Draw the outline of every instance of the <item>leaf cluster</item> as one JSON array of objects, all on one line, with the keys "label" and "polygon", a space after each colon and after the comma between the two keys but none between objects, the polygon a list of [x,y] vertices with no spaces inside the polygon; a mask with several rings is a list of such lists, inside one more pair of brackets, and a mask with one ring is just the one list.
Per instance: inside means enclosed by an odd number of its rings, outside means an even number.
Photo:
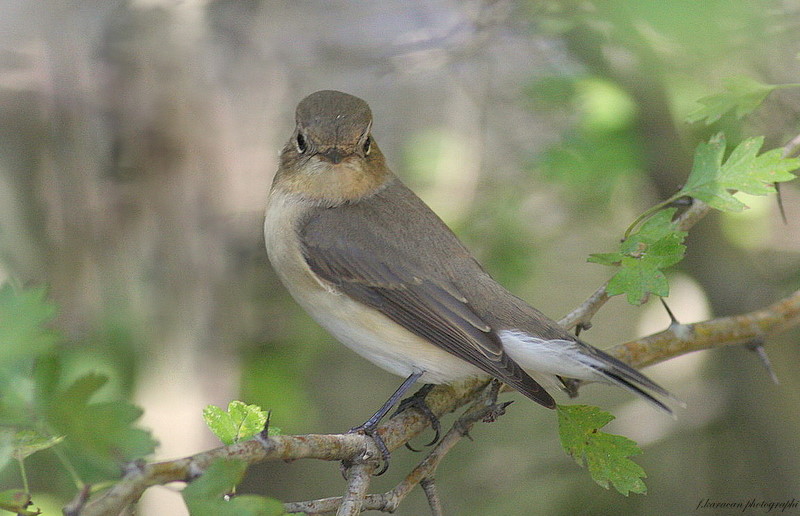
[{"label": "leaf cluster", "polygon": [[628,229],[616,252],[590,255],[589,262],[619,267],[606,288],[609,295],[626,294],[629,303],[638,305],[647,301],[650,294],[665,297],[669,295],[669,286],[663,270],[682,261],[685,250],[683,242],[687,235],[674,219],[677,209],[671,206],[684,197],[706,202],[710,207],[726,212],[739,212],[747,207],[736,195],[740,192],[755,195],[766,195],[775,192],[777,183],[796,179],[792,172],[800,167],[800,159],[783,157],[781,149],[773,149],[759,154],[764,142],[763,137],[748,138],[735,147],[726,158],[727,143],[724,133],[718,133],[707,142],[700,143],[697,147],[691,172],[684,186],[674,195],[643,213]]},{"label": "leaf cluster", "polygon": [[[30,496],[23,462],[31,455],[44,450],[52,450],[77,486],[117,478],[124,463],[147,456],[154,450],[156,443],[149,432],[134,426],[142,413],[141,409],[124,400],[103,398],[102,388],[108,381],[107,377],[90,371],[71,381],[65,379],[61,369],[60,353],[64,344],[63,336],[48,326],[56,314],[56,307],[47,300],[44,288],[18,289],[6,284],[0,287],[0,425],[0,470],[14,461],[19,465],[27,501],[14,494],[18,489],[0,493],[0,499],[10,499],[12,504],[0,506],[23,513]],[[23,505],[13,506],[21,500]]]}]

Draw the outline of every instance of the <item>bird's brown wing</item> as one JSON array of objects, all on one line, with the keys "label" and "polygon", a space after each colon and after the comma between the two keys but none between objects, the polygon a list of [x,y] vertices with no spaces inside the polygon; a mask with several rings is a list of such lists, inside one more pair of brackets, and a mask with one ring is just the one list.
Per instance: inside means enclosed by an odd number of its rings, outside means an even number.
[{"label": "bird's brown wing", "polygon": [[[498,336],[470,307],[467,301],[450,282],[442,278],[421,277],[411,272],[426,269],[414,266],[418,258],[386,241],[369,241],[381,239],[368,232],[359,234],[354,240],[341,239],[342,233],[312,223],[300,232],[304,256],[311,270],[342,293],[379,311],[390,319],[408,330],[510,385],[535,401],[549,408],[554,408],[555,403],[552,397],[515,362],[504,352]],[[392,256],[391,263],[377,255]],[[370,252],[369,249],[383,249],[381,253]]]}]

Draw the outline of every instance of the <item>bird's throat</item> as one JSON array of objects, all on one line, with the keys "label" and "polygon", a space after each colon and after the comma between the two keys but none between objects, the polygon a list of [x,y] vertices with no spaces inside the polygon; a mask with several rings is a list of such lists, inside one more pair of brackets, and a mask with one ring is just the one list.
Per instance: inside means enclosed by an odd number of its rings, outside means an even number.
[{"label": "bird's throat", "polygon": [[393,174],[384,166],[373,166],[364,160],[346,159],[339,163],[335,164],[319,159],[312,158],[303,165],[292,170],[281,167],[276,175],[273,187],[285,193],[300,197],[318,205],[334,206],[357,201],[374,193],[383,188]]}]

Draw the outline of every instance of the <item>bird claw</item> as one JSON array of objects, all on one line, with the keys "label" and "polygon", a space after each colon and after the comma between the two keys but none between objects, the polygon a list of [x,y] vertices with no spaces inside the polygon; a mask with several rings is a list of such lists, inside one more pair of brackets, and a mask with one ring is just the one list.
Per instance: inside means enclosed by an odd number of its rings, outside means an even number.
[{"label": "bird claw", "polygon": [[377,431],[377,425],[372,425],[364,424],[350,429],[347,433],[360,433],[369,437],[373,440],[381,455],[382,468],[374,475],[376,476],[380,476],[388,470],[391,456],[391,453],[381,436]]},{"label": "bird claw", "polygon": [[[402,400],[395,411],[391,416],[392,417],[410,408],[416,408],[430,421],[431,427],[435,433],[433,439],[424,446],[431,446],[435,444],[439,441],[441,433],[441,425],[439,420],[427,404],[425,399],[428,394],[433,388],[434,384],[426,384],[413,395]],[[414,448],[407,443],[404,445],[410,450],[416,452],[421,451]]]}]

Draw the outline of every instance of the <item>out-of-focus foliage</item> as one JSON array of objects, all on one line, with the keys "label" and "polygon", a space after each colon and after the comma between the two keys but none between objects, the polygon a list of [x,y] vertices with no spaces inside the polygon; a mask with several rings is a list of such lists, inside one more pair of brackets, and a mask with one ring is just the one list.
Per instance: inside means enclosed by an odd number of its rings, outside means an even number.
[{"label": "out-of-focus foliage", "polygon": [[754,111],[777,86],[763,84],[749,77],[736,77],[723,80],[724,91],[701,98],[697,102],[702,105],[687,115],[686,120],[691,123],[701,121],[709,125],[717,121],[725,114],[732,112],[740,119]]},{"label": "out-of-focus foliage", "polygon": [[250,495],[235,496],[231,495],[232,488],[241,481],[248,465],[242,461],[218,459],[212,463],[200,477],[196,479],[181,492],[188,508],[193,516],[279,516],[284,514],[283,504],[277,501],[258,496]]},{"label": "out-of-focus foliage", "polygon": [[[0,290],[0,319],[3,323],[3,343],[9,345],[0,347],[0,361],[3,365],[0,375],[0,425],[11,440],[3,449],[20,464],[24,485],[29,484],[22,465],[33,453],[54,449],[62,463],[61,476],[74,474],[76,483],[91,483],[116,478],[125,462],[142,458],[152,453],[156,445],[150,433],[134,426],[143,411],[125,400],[99,398],[98,394],[108,377],[94,373],[85,373],[73,381],[65,381],[61,374],[60,348],[66,345],[62,337],[49,326],[56,313],[55,307],[46,297],[44,289],[17,290],[6,284]],[[2,465],[10,467],[7,458]]]},{"label": "out-of-focus foliage", "polygon": [[13,368],[21,361],[39,356],[53,349],[59,338],[58,333],[45,326],[55,315],[55,307],[45,299],[46,293],[45,289],[41,288],[27,290],[20,292],[15,292],[11,285],[7,283],[0,286],[0,341],[2,345],[0,353],[0,365],[4,370],[4,376],[13,374]]},{"label": "out-of-focus foliage", "polygon": [[[579,114],[580,119],[571,132],[565,135],[562,141],[541,153],[535,165],[541,169],[543,177],[562,183],[583,200],[586,206],[592,209],[607,208],[615,189],[622,183],[630,181],[642,172],[641,144],[636,133],[636,104],[624,91],[609,81],[594,77],[576,77],[565,90],[574,92],[569,106]],[[537,98],[540,92],[552,98],[550,91],[541,92],[543,86],[551,84],[551,80],[543,79],[528,92]]]}]

